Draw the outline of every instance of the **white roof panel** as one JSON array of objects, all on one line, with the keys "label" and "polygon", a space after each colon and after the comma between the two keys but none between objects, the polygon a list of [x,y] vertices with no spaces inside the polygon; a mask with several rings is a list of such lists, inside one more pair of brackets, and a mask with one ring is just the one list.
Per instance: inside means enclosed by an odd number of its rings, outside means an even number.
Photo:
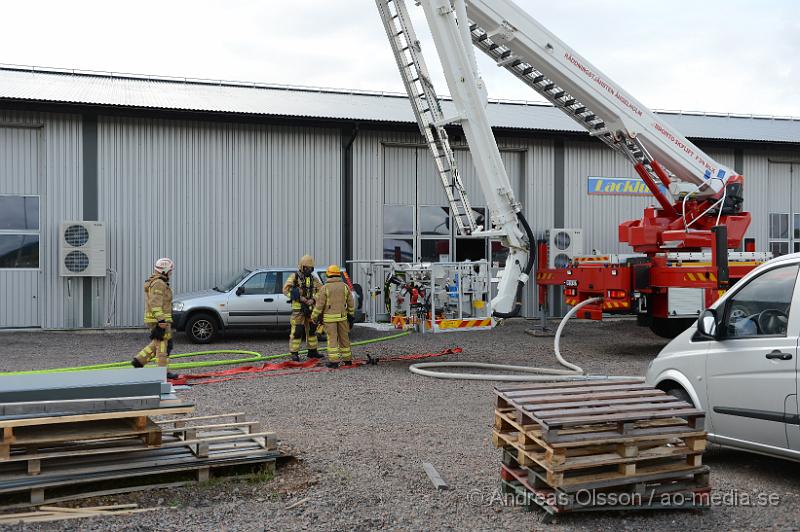
[{"label": "white roof panel", "polygon": [[[413,123],[414,119],[408,100],[402,95],[382,93],[209,81],[34,69],[0,68],[0,99],[157,109],[273,116],[385,122]],[[688,113],[662,112],[663,116],[688,138],[800,143],[800,119]],[[489,106],[489,116],[493,127],[524,130],[584,132],[579,126],[560,111],[549,105],[536,103],[492,102]],[[453,104],[448,101],[443,101],[445,109]]]}]

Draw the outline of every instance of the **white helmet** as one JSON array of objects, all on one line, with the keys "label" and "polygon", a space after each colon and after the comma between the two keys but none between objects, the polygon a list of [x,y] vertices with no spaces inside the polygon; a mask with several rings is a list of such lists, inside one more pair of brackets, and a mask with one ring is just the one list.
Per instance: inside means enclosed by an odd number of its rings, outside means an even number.
[{"label": "white helmet", "polygon": [[155,262],[154,266],[154,270],[159,273],[164,274],[168,274],[172,272],[174,268],[174,262],[169,258],[160,258]]}]

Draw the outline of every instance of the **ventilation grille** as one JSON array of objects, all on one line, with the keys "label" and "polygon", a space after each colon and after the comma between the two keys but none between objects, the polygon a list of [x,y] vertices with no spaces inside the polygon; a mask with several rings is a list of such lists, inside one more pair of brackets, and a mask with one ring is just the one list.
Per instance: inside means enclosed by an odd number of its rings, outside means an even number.
[{"label": "ventilation grille", "polygon": [[69,246],[76,247],[83,247],[89,242],[89,233],[85,226],[76,224],[67,226],[64,232],[64,240]]}]

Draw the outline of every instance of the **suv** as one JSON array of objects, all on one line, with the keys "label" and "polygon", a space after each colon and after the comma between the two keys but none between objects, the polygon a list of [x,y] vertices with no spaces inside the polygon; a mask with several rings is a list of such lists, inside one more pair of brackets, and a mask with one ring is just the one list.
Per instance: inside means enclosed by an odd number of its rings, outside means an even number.
[{"label": "suv", "polygon": [[798,407],[798,345],[800,338],[800,284],[797,279],[800,268],[800,252],[771,260],[754,269],[700,316],[696,324],[669,343],[649,365],[646,382],[690,402],[707,412],[707,428],[710,441],[738,449],[777,457],[800,460],[800,411]]},{"label": "suv", "polygon": [[[297,268],[286,268],[266,268],[244,269],[226,282],[209,290],[175,295],[173,302],[173,323],[176,330],[185,332],[191,341],[197,343],[208,343],[216,339],[221,331],[234,328],[249,329],[290,329],[291,302],[281,291],[285,281]],[[362,291],[360,285],[354,285],[353,289],[356,308],[356,321],[363,321],[362,302]],[[315,274],[325,283],[325,271],[316,269]]]}]

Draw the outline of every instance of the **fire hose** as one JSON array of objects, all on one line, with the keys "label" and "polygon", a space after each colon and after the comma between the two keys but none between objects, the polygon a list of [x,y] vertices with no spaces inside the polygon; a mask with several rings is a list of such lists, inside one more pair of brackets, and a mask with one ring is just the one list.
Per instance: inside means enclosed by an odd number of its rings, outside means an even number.
[{"label": "fire hose", "polygon": [[[560,351],[560,340],[562,332],[568,320],[582,308],[590,304],[602,301],[601,297],[596,297],[585,300],[574,307],[562,318],[557,329],[554,340],[554,353],[557,361],[567,369],[548,368],[473,362],[449,362],[421,363],[410,365],[409,370],[415,374],[442,379],[478,380],[485,381],[513,381],[520,382],[543,381],[578,380],[607,379],[621,379],[630,377],[598,375],[586,375],[582,368],[565,360]],[[497,371],[511,371],[524,374],[472,373],[458,373],[438,371],[433,371],[432,368],[470,368],[485,369]]]},{"label": "fire hose", "polygon": [[[171,363],[168,368],[179,370],[206,367],[264,362],[271,360],[289,357],[291,353],[284,353],[266,356],[254,351],[224,349],[176,354],[170,355],[170,360],[177,359],[227,354],[240,355],[247,355],[243,358]],[[5,376],[11,375],[42,374],[107,369],[131,368],[130,360],[118,362],[57,368],[0,373]],[[410,331],[403,332],[372,339],[362,340],[352,343],[353,346],[362,346],[396,339],[409,335]],[[323,352],[327,347],[319,347]],[[302,354],[308,351],[303,349]]]}]

